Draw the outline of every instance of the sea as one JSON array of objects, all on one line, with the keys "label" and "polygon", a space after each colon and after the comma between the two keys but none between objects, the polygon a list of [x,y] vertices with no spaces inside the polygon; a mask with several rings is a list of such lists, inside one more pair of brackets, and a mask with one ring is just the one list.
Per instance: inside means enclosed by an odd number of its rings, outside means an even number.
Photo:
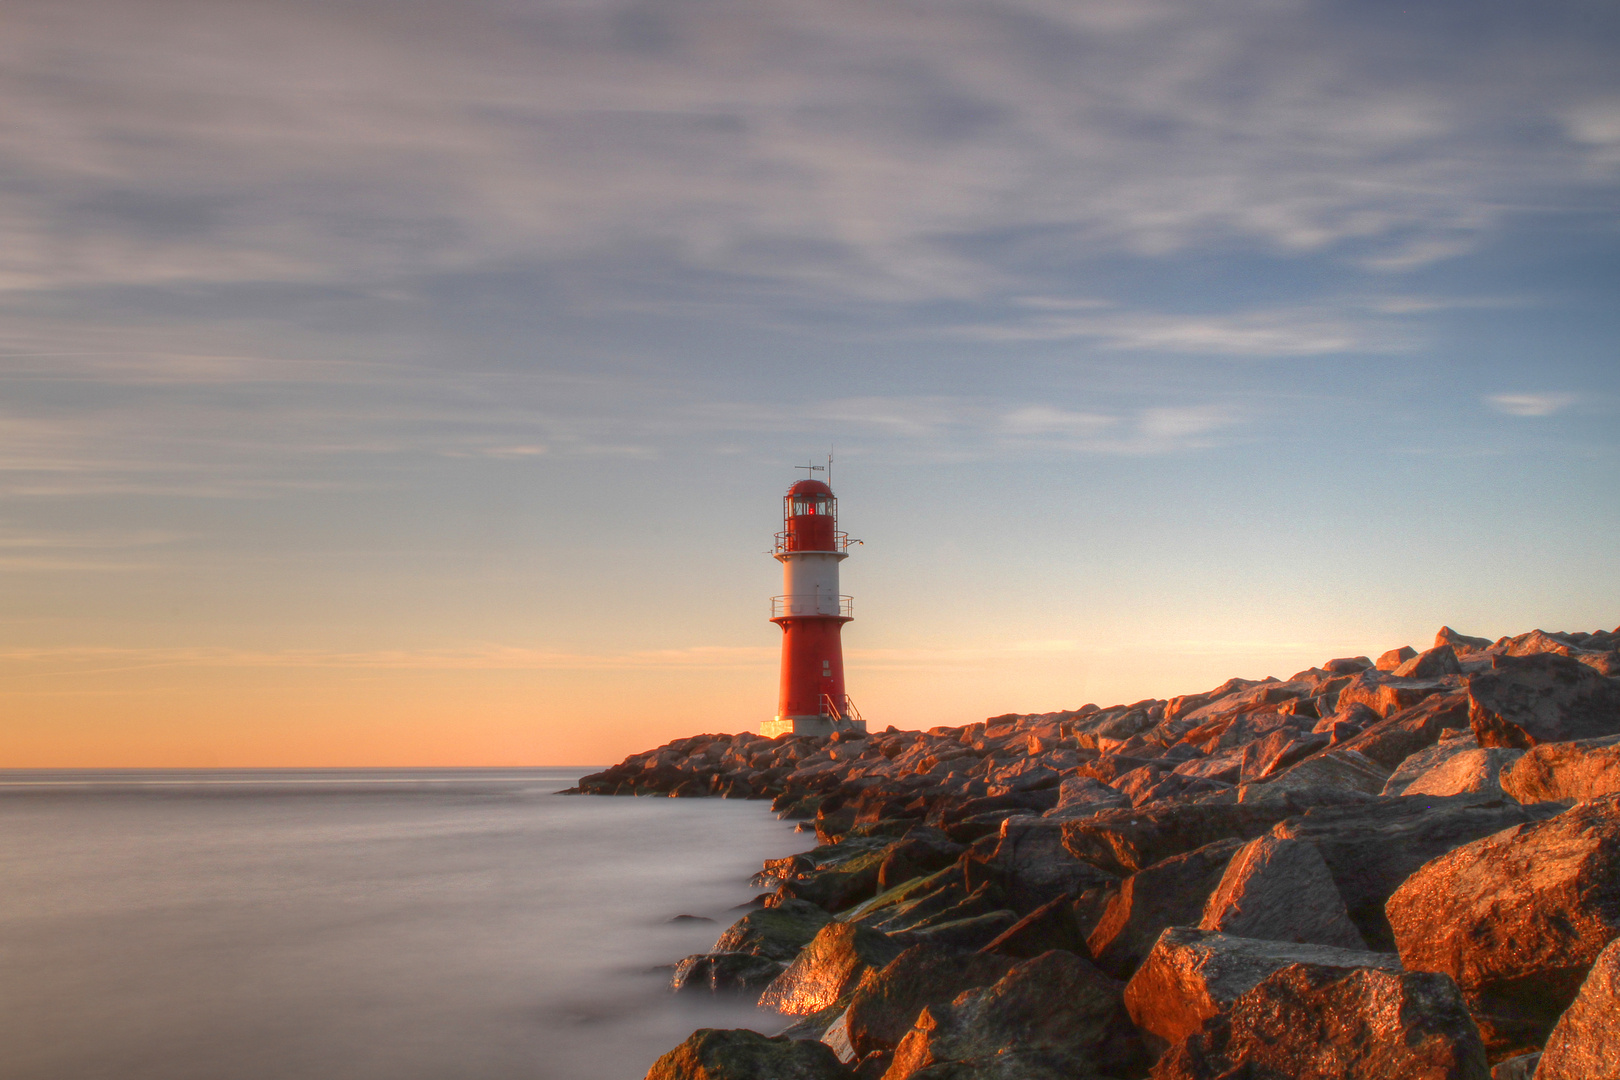
[{"label": "sea", "polygon": [[0,772],[0,1080],[641,1080],[654,1060],[699,1027],[749,1027],[772,1034],[788,1021],[735,1001],[674,995],[668,987],[673,962],[709,948],[756,892],[746,883],[763,861],[813,846],[759,801],[556,795],[591,767],[574,769]]}]

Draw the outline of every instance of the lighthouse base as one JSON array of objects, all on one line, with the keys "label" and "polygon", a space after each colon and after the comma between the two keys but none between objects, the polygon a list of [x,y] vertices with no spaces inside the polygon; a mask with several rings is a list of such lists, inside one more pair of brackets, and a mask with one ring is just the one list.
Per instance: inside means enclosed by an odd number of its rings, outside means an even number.
[{"label": "lighthouse base", "polygon": [[760,730],[763,737],[772,738],[785,734],[816,736],[827,736],[839,731],[866,734],[867,728],[864,720],[838,720],[826,715],[786,717],[779,716],[763,723]]}]

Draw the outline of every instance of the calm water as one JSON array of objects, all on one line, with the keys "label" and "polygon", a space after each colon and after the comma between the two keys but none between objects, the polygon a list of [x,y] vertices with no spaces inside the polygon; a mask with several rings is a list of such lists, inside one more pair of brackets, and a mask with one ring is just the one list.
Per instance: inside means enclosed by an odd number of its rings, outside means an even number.
[{"label": "calm water", "polygon": [[[640,1080],[651,1061],[698,1026],[781,1026],[776,1017],[737,1006],[674,999],[656,966],[708,948],[751,893],[745,882],[761,861],[809,846],[759,802],[554,796],[585,769],[164,773],[0,773],[0,1076],[7,1080],[505,1080],[519,1078]],[[715,923],[668,922],[676,914],[708,916]]]}]

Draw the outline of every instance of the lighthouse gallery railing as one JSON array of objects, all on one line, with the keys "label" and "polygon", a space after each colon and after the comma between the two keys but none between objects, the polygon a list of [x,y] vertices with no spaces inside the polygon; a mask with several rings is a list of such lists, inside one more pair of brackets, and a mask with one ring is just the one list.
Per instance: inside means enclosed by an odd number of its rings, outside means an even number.
[{"label": "lighthouse gallery railing", "polygon": [[[789,594],[770,597],[772,619],[800,615],[804,616],[831,615],[835,612],[821,610],[823,604],[831,606],[832,597],[813,594]],[[837,599],[837,615],[852,619],[853,597],[848,595],[840,595]]]},{"label": "lighthouse gallery railing", "polygon": [[[851,540],[847,532],[835,531],[833,543],[831,550],[835,552],[846,552],[852,544],[860,544],[861,540]],[[773,554],[781,554],[809,550],[789,548],[789,542],[790,532],[783,531],[775,534],[775,545]]]}]

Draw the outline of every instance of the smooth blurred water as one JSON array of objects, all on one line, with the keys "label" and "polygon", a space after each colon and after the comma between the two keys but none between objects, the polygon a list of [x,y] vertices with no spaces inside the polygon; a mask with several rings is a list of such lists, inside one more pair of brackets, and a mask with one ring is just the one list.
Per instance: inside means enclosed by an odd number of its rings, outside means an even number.
[{"label": "smooth blurred water", "polygon": [[[657,966],[708,948],[752,893],[745,882],[761,861],[809,846],[760,802],[700,799],[569,797],[551,794],[587,770],[502,770],[0,773],[0,1076],[5,1080],[550,1080],[640,1080],[653,1060],[699,1026],[781,1026],[777,1017],[733,1004],[675,999]],[[668,922],[677,914],[705,915],[716,922]]]}]

